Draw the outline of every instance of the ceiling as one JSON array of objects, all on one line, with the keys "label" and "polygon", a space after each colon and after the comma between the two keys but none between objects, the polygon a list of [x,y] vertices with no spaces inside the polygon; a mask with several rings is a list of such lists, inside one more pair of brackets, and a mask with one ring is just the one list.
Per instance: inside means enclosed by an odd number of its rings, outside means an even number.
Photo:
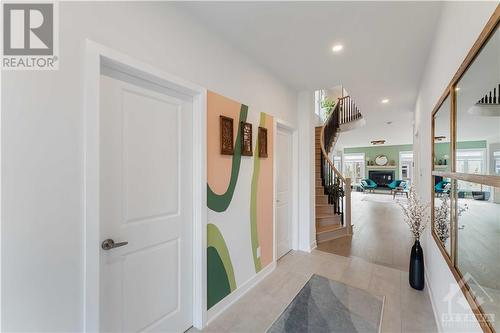
[{"label": "ceiling", "polygon": [[[422,75],[433,39],[442,4],[435,2],[183,2],[176,5],[192,15],[208,29],[217,34],[296,90],[314,90],[343,85],[356,101],[367,122],[365,127],[342,135],[343,146],[367,146],[372,139],[385,139],[388,144],[406,144],[412,142],[412,115]],[[344,49],[335,55],[331,49],[335,43],[343,43]],[[380,103],[383,98],[391,99],[388,104]],[[386,121],[393,121],[387,126]]]}]

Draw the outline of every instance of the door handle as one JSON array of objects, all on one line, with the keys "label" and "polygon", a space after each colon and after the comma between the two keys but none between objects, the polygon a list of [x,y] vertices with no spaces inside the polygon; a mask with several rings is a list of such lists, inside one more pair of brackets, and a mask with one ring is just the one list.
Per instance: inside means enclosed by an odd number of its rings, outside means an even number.
[{"label": "door handle", "polygon": [[102,242],[101,246],[103,250],[111,250],[111,249],[127,245],[128,243],[127,241],[115,243],[113,239],[107,239]]}]

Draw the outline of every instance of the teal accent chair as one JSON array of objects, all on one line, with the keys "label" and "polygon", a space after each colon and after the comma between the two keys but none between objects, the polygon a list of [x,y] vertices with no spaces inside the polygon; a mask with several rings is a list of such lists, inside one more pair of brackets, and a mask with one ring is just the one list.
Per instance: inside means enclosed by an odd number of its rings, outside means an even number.
[{"label": "teal accent chair", "polygon": [[403,188],[403,191],[406,195],[408,198],[409,189],[410,191],[410,182],[408,181],[401,181],[399,185],[399,187]]},{"label": "teal accent chair", "polygon": [[435,185],[435,193],[439,194],[443,194],[443,193],[447,194],[449,193],[449,189],[447,185],[451,183],[450,182],[443,180],[439,182]]},{"label": "teal accent chair", "polygon": [[407,199],[409,196],[409,192],[410,186],[409,181],[400,181],[398,187],[396,187],[393,191],[391,188],[392,195],[394,200],[395,198],[398,193],[406,195]]},{"label": "teal accent chair", "polygon": [[372,192],[378,187],[376,183],[372,180],[368,178],[367,179],[363,179],[361,182],[361,187],[362,187],[364,191],[372,191]]},{"label": "teal accent chair", "polygon": [[401,182],[403,181],[401,180],[393,180],[392,182],[387,185],[391,191],[391,194],[393,190],[400,186]]}]

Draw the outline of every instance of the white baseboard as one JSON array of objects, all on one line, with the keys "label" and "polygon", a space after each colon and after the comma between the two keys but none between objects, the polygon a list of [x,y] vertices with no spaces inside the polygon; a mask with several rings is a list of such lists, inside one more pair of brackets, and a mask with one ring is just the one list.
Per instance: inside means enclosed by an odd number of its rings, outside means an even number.
[{"label": "white baseboard", "polygon": [[441,324],[441,319],[439,315],[438,316],[437,308],[435,302],[435,298],[430,285],[428,281],[429,281],[429,277],[428,276],[427,271],[425,271],[425,284],[428,291],[430,300],[437,327],[438,331],[439,332],[443,332],[443,330]]},{"label": "white baseboard", "polygon": [[276,267],[276,262],[274,261],[258,273],[248,280],[235,290],[220,301],[207,311],[207,325],[208,325],[227,309],[267,276],[268,275],[273,272]]}]

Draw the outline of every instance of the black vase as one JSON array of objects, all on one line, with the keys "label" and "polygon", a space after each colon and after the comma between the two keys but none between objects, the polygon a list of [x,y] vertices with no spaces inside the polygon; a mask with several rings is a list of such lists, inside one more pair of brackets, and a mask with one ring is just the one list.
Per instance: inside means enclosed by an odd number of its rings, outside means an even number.
[{"label": "black vase", "polygon": [[409,283],[412,288],[419,290],[423,290],[425,285],[424,270],[424,262],[423,251],[420,245],[419,240],[415,240],[415,242],[411,250],[409,272]]}]

